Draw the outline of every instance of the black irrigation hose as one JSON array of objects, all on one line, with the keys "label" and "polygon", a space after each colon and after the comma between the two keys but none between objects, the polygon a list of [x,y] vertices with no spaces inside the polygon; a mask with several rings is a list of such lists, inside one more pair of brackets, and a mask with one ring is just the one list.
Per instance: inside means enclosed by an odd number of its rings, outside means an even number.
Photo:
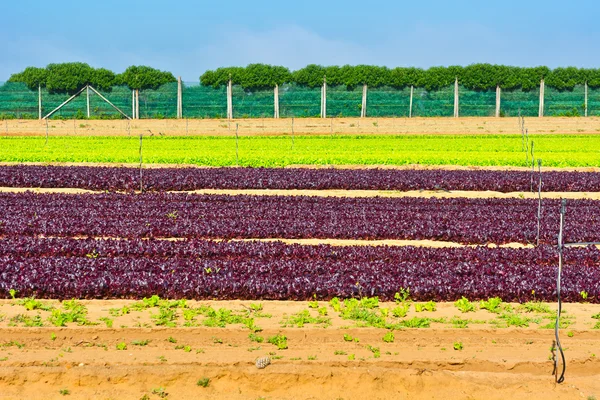
[{"label": "black irrigation hose", "polygon": [[566,209],[566,199],[563,199],[561,204],[560,225],[558,240],[559,264],[557,278],[557,294],[558,304],[556,321],[555,326],[555,337],[556,347],[559,351],[562,362],[562,370],[559,377],[558,372],[558,358],[555,356],[553,357],[554,365],[553,373],[555,376],[556,383],[560,383],[564,382],[564,378],[566,367],[566,362],[559,336],[559,331],[560,319],[562,308],[562,304],[560,295],[561,291],[561,276],[563,260],[563,232],[564,220]]}]

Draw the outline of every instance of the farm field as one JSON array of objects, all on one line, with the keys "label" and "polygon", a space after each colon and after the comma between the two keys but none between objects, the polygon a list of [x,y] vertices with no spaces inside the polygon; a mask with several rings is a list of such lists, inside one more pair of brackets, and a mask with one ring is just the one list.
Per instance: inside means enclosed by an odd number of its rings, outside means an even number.
[{"label": "farm field", "polygon": [[[528,166],[521,135],[425,135],[379,136],[375,135],[299,136],[278,136],[274,137],[256,136],[241,137],[237,142],[235,136],[219,137],[187,137],[151,136],[143,138],[143,161],[147,164],[191,164],[209,166],[224,166],[279,167],[298,165],[404,165],[410,164],[486,166]],[[63,136],[49,138],[47,144],[44,137],[8,137],[0,137],[0,159],[4,162],[139,163],[140,140],[136,137],[97,137]],[[540,135],[528,137],[535,142],[535,157],[543,159],[544,167],[584,167],[597,166],[600,161],[600,136],[590,135]]]},{"label": "farm field", "polygon": [[[599,242],[600,139],[575,131],[530,135],[536,144],[536,155],[544,160],[540,244],[536,248],[538,175],[526,168],[521,136],[496,132],[486,135],[373,135],[295,136],[293,151],[290,136],[247,136],[239,139],[239,165],[282,168],[236,168],[234,137],[144,136],[142,179],[139,164],[139,137],[50,136],[46,146],[44,137],[0,137],[0,251],[0,398],[92,398],[111,399],[196,398],[265,399],[398,398],[587,398],[600,395],[600,254],[596,245],[565,248],[562,276],[560,335],[567,361],[565,384],[554,384],[552,352],[556,314],[557,238],[561,197],[568,197],[564,238],[566,242]],[[258,357],[269,357],[271,364],[262,370],[254,366]],[[557,119],[559,125],[584,119]]]}]

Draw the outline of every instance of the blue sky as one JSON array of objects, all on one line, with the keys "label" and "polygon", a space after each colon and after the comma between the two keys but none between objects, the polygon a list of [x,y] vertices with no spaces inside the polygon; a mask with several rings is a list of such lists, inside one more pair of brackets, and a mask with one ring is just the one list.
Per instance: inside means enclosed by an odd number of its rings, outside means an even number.
[{"label": "blue sky", "polygon": [[258,62],[281,65],[296,69],[311,63],[328,65],[361,64],[400,66],[466,65],[481,62],[526,66],[542,65],[557,66],[600,67],[600,25],[595,21],[600,13],[600,2],[584,0],[572,3],[552,0],[452,1],[319,1],[307,0],[285,1],[254,1],[129,0],[69,1],[21,0],[4,2],[0,7],[0,82],[29,65],[42,66],[53,62],[82,61],[96,67],[104,67],[120,72],[130,65],[143,64],[170,71],[188,81],[197,83],[200,73],[220,66],[241,65]]}]

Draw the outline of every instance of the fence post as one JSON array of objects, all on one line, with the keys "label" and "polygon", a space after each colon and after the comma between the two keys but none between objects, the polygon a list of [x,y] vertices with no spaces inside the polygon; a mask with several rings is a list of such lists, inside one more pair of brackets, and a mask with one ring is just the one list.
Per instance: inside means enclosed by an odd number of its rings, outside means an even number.
[{"label": "fence post", "polygon": [[136,90],[132,89],[132,119],[136,119],[135,108],[135,91]]},{"label": "fence post", "polygon": [[227,118],[231,120],[232,119],[233,119],[232,96],[232,81],[230,76],[227,87]]},{"label": "fence post", "polygon": [[501,98],[501,89],[499,85],[497,85],[496,92],[496,106],[495,117],[500,117]]},{"label": "fence post", "polygon": [[177,118],[180,119],[182,118],[182,81],[180,76],[178,77],[177,98]]},{"label": "fence post", "polygon": [[327,78],[325,75],[323,78],[323,86],[321,89],[321,118],[327,118]]},{"label": "fence post", "polygon": [[274,90],[274,118],[277,119],[279,118],[279,89],[278,84],[276,84]]},{"label": "fence post", "polygon": [[89,85],[87,85],[86,88],[86,95],[87,113],[87,117],[89,120],[90,116],[90,98],[89,89]]},{"label": "fence post", "polygon": [[455,80],[454,91],[454,117],[457,118],[459,117],[459,96],[458,83],[458,79],[457,76]]},{"label": "fence post", "polygon": [[38,114],[40,121],[42,118],[42,98],[41,89],[41,85],[42,84],[38,85]]},{"label": "fence post", "polygon": [[361,118],[362,118],[366,117],[367,105],[367,93],[368,89],[367,84],[364,84],[363,87],[362,99],[361,112]]},{"label": "fence post", "polygon": [[544,96],[545,86],[544,79],[541,79],[540,86],[540,90],[539,109],[539,117],[543,117],[544,115]]},{"label": "fence post", "polygon": [[410,94],[409,111],[409,118],[412,118],[413,100],[414,91],[414,87],[415,86],[411,85],[410,90]]},{"label": "fence post", "polygon": [[136,119],[140,119],[139,110],[139,89],[136,89]]},{"label": "fence post", "polygon": [[584,103],[584,114],[586,118],[588,115],[588,84],[586,80],[584,87],[585,98]]}]

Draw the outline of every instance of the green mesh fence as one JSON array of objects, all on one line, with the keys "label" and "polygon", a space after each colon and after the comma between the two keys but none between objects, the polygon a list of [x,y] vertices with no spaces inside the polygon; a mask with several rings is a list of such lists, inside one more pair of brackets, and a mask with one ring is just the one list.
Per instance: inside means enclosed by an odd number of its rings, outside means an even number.
[{"label": "green mesh fence", "polygon": [[594,89],[588,87],[588,116],[600,116],[600,88]]},{"label": "green mesh fence", "polygon": [[139,114],[140,118],[177,118],[177,100],[178,84],[174,82],[166,84],[155,90],[144,90],[139,92]]},{"label": "green mesh fence", "polygon": [[409,117],[410,99],[410,88],[407,88],[400,90],[388,87],[368,89],[367,98],[367,117]]},{"label": "green mesh fence", "polygon": [[0,116],[15,118],[38,118],[38,93],[34,91],[29,90],[24,83],[5,83],[0,86]]},{"label": "green mesh fence", "polygon": [[[183,116],[187,118],[225,118],[227,113],[226,87],[216,88],[187,83],[183,85]],[[321,88],[309,88],[287,83],[279,88],[280,117],[320,117]],[[29,90],[24,83],[0,83],[0,118],[38,118],[38,90]],[[369,88],[367,96],[367,117],[405,117],[409,116],[410,88],[400,90],[388,87]],[[271,118],[274,113],[274,90],[248,91],[234,85],[232,101],[234,118]],[[140,90],[140,118],[177,118],[177,83],[169,83],[155,90]],[[412,115],[416,117],[452,116],[454,108],[454,87],[450,86],[439,91],[428,91],[422,88],[414,88]],[[583,86],[576,86],[573,90],[561,91],[549,87],[545,87],[544,116],[585,116],[585,95]],[[327,117],[359,117],[361,113],[362,95],[362,86],[349,90],[344,86],[327,86]],[[514,90],[501,92],[501,116],[537,116],[539,111],[539,88],[531,91]],[[471,91],[459,85],[459,116],[495,116],[496,91]],[[129,117],[132,113],[132,91],[123,85],[99,92]],[[87,105],[85,91],[54,114],[52,118],[83,119],[87,117]],[[101,119],[123,118],[119,112],[90,90],[90,117]],[[42,88],[42,116],[46,115],[70,97],[63,93],[50,93]],[[588,89],[588,116],[600,116],[600,89]]]},{"label": "green mesh fence", "polygon": [[183,116],[186,118],[227,118],[227,91],[226,87],[215,88],[192,83],[185,83],[182,88],[183,110]]},{"label": "green mesh fence", "polygon": [[361,113],[362,95],[363,90],[362,87],[348,90],[346,86],[327,86],[327,100],[326,104],[327,110],[326,117],[360,117]]},{"label": "green mesh fence", "polygon": [[583,116],[585,113],[585,95],[584,86],[580,86],[576,86],[572,91],[560,91],[549,87],[545,87],[544,100],[544,116]]},{"label": "green mesh fence", "polygon": [[321,88],[308,88],[292,84],[281,85],[279,89],[279,101],[280,117],[316,117],[320,116]]},{"label": "green mesh fence", "polygon": [[496,106],[496,91],[475,91],[467,89],[463,86],[459,86],[459,116],[472,117],[484,117],[495,116]]},{"label": "green mesh fence", "polygon": [[252,91],[245,91],[241,86],[232,86],[232,96],[233,118],[255,118],[274,117],[274,90]]},{"label": "green mesh fence", "polygon": [[519,116],[519,110],[522,116],[529,116],[531,117],[538,116],[539,112],[539,88],[529,91],[516,90],[512,91],[501,91],[501,116],[512,117]]},{"label": "green mesh fence", "polygon": [[428,91],[422,88],[415,88],[413,98],[413,116],[421,117],[444,116],[450,117],[454,115],[454,85],[437,91]]}]

